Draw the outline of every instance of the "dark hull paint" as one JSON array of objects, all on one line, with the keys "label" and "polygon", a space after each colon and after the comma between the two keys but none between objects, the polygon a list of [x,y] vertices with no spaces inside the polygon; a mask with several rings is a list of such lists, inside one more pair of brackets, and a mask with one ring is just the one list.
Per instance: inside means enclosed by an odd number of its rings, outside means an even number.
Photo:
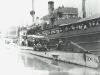
[{"label": "dark hull paint", "polygon": [[92,27],[88,29],[84,30],[82,30],[70,31],[57,34],[48,35],[48,38],[56,38],[54,39],[59,38],[57,39],[62,38],[63,38],[67,41],[69,41],[69,40],[73,42],[78,44],[87,50],[99,50],[100,52],[100,26],[96,26],[98,27]]}]

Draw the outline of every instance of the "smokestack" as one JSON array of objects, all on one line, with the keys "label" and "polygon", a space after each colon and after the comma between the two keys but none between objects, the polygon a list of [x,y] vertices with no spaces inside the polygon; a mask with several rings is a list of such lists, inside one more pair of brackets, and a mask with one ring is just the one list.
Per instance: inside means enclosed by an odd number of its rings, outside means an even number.
[{"label": "smokestack", "polygon": [[54,2],[53,1],[49,1],[48,4],[48,9],[49,15],[53,13],[54,9]]},{"label": "smokestack", "polygon": [[48,7],[49,19],[49,24],[52,26],[54,22],[54,18],[53,14],[54,8],[54,2],[53,1],[49,1],[48,3]]},{"label": "smokestack", "polygon": [[82,0],[82,8],[83,18],[87,17],[86,16],[85,4],[85,0]]}]

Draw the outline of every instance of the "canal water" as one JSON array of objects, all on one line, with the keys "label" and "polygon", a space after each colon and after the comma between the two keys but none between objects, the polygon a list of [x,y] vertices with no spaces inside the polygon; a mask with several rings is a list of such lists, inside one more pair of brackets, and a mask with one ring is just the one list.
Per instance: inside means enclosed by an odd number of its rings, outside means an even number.
[{"label": "canal water", "polygon": [[42,75],[100,75],[100,68],[95,69],[81,66],[68,63],[61,62],[45,58],[41,57],[26,53],[23,53],[19,54],[19,61],[23,64],[25,68],[27,68],[32,72],[36,72],[36,75],[38,74],[40,75],[44,74]]},{"label": "canal water", "polygon": [[0,50],[1,48],[0,53],[0,75],[100,75],[100,66],[96,69],[85,67],[72,64],[69,63],[65,63],[49,59],[44,58],[30,54],[26,52],[22,53],[20,53],[20,48],[15,45],[11,44],[7,45],[1,41],[3,41],[4,40],[0,39]]}]

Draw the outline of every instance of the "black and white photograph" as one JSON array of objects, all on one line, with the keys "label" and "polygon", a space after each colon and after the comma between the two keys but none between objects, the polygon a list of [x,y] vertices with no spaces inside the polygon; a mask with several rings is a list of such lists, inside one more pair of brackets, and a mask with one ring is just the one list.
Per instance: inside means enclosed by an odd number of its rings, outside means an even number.
[{"label": "black and white photograph", "polygon": [[0,0],[0,75],[100,75],[100,6],[100,0]]}]

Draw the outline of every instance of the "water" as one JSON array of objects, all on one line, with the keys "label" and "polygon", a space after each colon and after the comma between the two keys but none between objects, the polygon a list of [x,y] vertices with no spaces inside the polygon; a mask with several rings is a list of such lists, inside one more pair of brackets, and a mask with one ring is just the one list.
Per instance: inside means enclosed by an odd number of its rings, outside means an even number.
[{"label": "water", "polygon": [[94,69],[85,67],[72,64],[68,63],[65,63],[53,60],[44,58],[38,56],[30,55],[32,54],[23,53],[21,54],[20,55],[20,59],[23,63],[26,68],[30,68],[32,71],[36,71],[37,73],[37,71],[41,72],[42,70],[42,73],[46,73],[46,75],[100,75],[100,69],[98,68],[99,69]]},{"label": "water", "polygon": [[11,44],[7,45],[0,40],[0,50],[1,48],[0,53],[0,75],[100,75],[100,66],[98,69],[94,69],[85,67],[72,64],[69,63],[65,63],[57,61],[44,58],[37,56],[31,55],[33,54],[28,54],[27,52],[23,53],[21,53],[19,52],[19,48],[15,45]]}]

